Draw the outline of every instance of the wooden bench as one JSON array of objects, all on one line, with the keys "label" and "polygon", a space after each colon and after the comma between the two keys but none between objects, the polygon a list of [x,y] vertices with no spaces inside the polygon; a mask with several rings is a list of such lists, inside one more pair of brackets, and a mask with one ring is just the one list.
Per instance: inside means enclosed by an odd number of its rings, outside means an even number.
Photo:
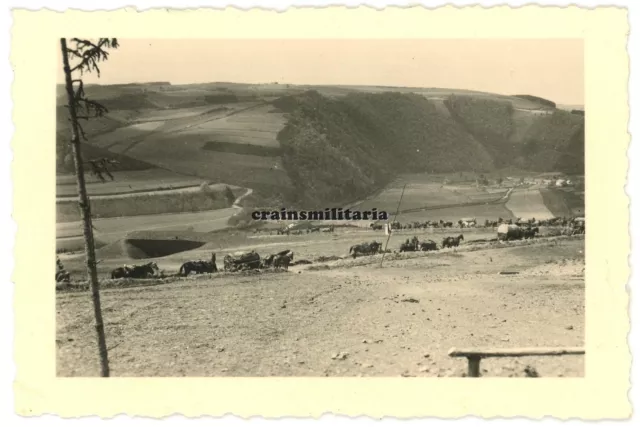
[{"label": "wooden bench", "polygon": [[585,349],[580,347],[574,347],[570,348],[524,348],[502,349],[459,349],[453,348],[447,353],[451,357],[466,357],[468,360],[468,377],[480,377],[480,362],[482,358],[495,357],[512,357],[535,356],[551,356],[574,355],[585,355]]}]

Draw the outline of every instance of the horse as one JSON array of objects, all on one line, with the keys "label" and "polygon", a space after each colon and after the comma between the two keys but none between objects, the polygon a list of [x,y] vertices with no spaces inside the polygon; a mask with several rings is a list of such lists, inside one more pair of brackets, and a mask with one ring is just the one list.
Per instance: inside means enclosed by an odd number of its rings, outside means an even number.
[{"label": "horse", "polygon": [[407,239],[405,242],[401,243],[400,247],[399,252],[412,252],[417,251],[419,247],[419,243],[418,238],[414,236],[411,240]]},{"label": "horse", "polygon": [[57,265],[57,271],[55,276],[56,280],[56,282],[70,282],[70,273],[64,269],[64,267],[62,263],[58,257],[57,257],[56,261]]},{"label": "horse", "polygon": [[191,272],[195,272],[197,274],[208,273],[212,273],[217,272],[216,257],[215,253],[212,253],[211,261],[188,261],[181,265],[178,275],[188,276]]},{"label": "horse", "polygon": [[430,240],[420,243],[420,250],[423,251],[433,251],[437,250],[437,244],[433,240]]},{"label": "horse", "polygon": [[458,235],[460,236],[454,237],[445,237],[442,242],[442,246],[443,248],[452,247],[458,247],[460,243],[461,240],[465,240],[462,234]]},{"label": "horse", "polygon": [[151,262],[143,265],[136,265],[131,268],[128,273],[128,277],[135,278],[146,278],[154,275],[159,269],[155,262]]},{"label": "horse", "polygon": [[533,227],[535,228],[528,228],[524,230],[523,231],[523,238],[526,239],[533,239],[538,231],[539,233],[539,228],[537,227]]},{"label": "horse", "polygon": [[129,268],[125,266],[126,267],[119,267],[112,270],[110,275],[112,280],[113,279],[124,278],[129,277],[130,268],[129,270]]},{"label": "horse", "polygon": [[124,265],[123,267],[119,267],[111,271],[111,279],[124,278],[146,278],[155,274],[159,269],[155,262],[151,262],[143,265],[132,265],[134,266]]},{"label": "horse", "polygon": [[267,268],[273,265],[273,262],[277,255],[278,254],[273,254],[266,257],[261,260],[261,268]]},{"label": "horse", "polygon": [[278,268],[283,268],[284,270],[288,270],[288,268],[293,259],[293,254],[291,251],[287,251],[289,252],[285,254],[278,254],[273,260],[273,267],[277,269]]},{"label": "horse", "polygon": [[354,260],[358,254],[369,255],[377,253],[380,248],[381,244],[375,241],[371,243],[365,243],[357,245],[352,246],[349,250],[349,254],[353,254]]},{"label": "horse", "polygon": [[365,255],[369,253],[369,245],[365,243],[364,244],[360,244],[351,246],[349,250],[349,254],[354,254],[352,255],[354,259],[356,258],[358,254],[362,254]]},{"label": "horse", "polygon": [[291,262],[293,259],[293,252],[289,249],[286,250],[282,251],[275,254],[272,254],[262,259],[260,266],[262,268],[276,267],[275,266],[275,260],[280,257],[289,256]]},{"label": "horse", "polygon": [[70,282],[70,273],[63,269],[64,270],[59,270],[56,274],[56,281],[57,283],[61,282],[65,282],[66,283]]},{"label": "horse", "polygon": [[411,240],[407,239],[404,243],[401,244],[399,252],[409,252],[418,251],[419,249],[419,240],[415,235]]},{"label": "horse", "polygon": [[585,224],[580,225],[574,226],[574,234],[585,234]]},{"label": "horse", "polygon": [[183,276],[188,276],[191,272],[195,272],[198,273],[200,269],[198,263],[198,261],[188,261],[184,263],[183,263],[179,269],[178,275]]},{"label": "horse", "polygon": [[378,242],[374,241],[369,244],[369,246],[371,254],[375,254],[379,252],[382,246],[382,244]]},{"label": "horse", "polygon": [[410,243],[408,241],[403,243],[400,246],[399,252],[412,252],[416,250],[414,245]]}]

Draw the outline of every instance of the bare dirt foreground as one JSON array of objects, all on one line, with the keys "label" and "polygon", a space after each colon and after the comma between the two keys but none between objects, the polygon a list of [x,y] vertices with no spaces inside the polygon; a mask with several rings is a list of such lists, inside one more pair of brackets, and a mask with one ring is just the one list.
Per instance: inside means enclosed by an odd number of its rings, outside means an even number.
[{"label": "bare dirt foreground", "polygon": [[[467,360],[450,358],[447,353],[451,347],[490,347],[584,346],[584,239],[576,238],[543,240],[520,246],[492,246],[426,253],[387,255],[383,268],[378,267],[380,256],[293,267],[286,273],[226,274],[125,289],[104,289],[102,296],[112,376],[464,376]],[[97,376],[99,372],[91,303],[88,292],[62,292],[57,297],[57,371],[59,376]],[[541,377],[584,376],[584,356],[483,359],[482,376],[521,377],[527,365],[533,367]],[[518,275],[500,275],[505,271],[518,271]]]}]

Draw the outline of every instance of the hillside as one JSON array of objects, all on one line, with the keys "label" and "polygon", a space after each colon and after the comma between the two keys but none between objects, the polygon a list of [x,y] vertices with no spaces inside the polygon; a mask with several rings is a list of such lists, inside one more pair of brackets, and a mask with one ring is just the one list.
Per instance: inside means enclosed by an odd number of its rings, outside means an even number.
[{"label": "hillside", "polygon": [[553,171],[557,170],[567,173],[584,173],[584,140],[585,136],[584,117],[561,110],[555,110],[552,114],[539,118],[531,127],[525,136],[521,151],[523,163],[523,168],[539,171]]},{"label": "hillside", "polygon": [[283,148],[283,163],[296,189],[297,201],[305,205],[313,205],[325,202],[341,202],[352,201],[376,189],[383,187],[395,174],[426,171],[437,172],[468,170],[473,162],[478,170],[490,170],[493,166],[492,159],[484,148],[451,119],[441,115],[430,101],[420,95],[391,93],[373,94],[350,94],[339,100],[328,99],[312,91],[296,98],[289,121],[277,137]]},{"label": "hillside", "polygon": [[454,120],[461,126],[489,152],[497,167],[502,167],[508,164],[512,156],[512,145],[509,140],[509,136],[514,132],[512,116],[514,109],[512,104],[508,102],[464,96],[451,95],[444,102]]},{"label": "hillside", "polygon": [[[479,174],[511,167],[534,172],[558,171],[575,174],[584,173],[584,115],[556,108],[554,102],[531,95],[508,96],[461,90],[428,88],[393,88],[346,86],[296,86],[276,83],[257,85],[226,83],[214,83],[177,86],[159,83],[104,86],[93,85],[86,88],[90,97],[108,106],[109,110],[105,117],[83,123],[88,140],[85,146],[85,157],[116,157],[122,171],[158,168],[214,182],[223,182],[256,190],[254,197],[266,204],[288,203],[306,207],[355,202],[383,188],[402,173],[447,173],[463,171]],[[72,171],[68,161],[68,122],[65,117],[64,97],[58,96],[58,171]]]},{"label": "hillside", "polygon": [[582,173],[584,169],[584,117],[559,110],[516,110],[511,102],[503,100],[452,94],[442,101],[446,109],[438,108],[438,101],[417,94],[388,92],[376,93],[350,93],[340,98],[326,98],[314,90],[301,95],[285,97],[273,102],[279,108],[290,113],[289,121],[277,137],[283,148],[283,163],[296,189],[297,203],[313,206],[328,202],[349,202],[379,189],[399,174],[423,172],[434,173],[465,171],[480,173],[510,166],[536,171],[560,170],[569,173]]}]

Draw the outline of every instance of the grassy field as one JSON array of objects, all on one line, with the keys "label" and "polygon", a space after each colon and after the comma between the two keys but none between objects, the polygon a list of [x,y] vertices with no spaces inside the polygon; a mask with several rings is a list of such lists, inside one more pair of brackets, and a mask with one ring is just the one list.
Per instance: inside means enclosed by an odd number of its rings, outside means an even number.
[{"label": "grassy field", "polygon": [[187,108],[163,109],[160,110],[152,109],[141,111],[132,119],[129,121],[136,122],[165,121],[167,120],[179,119],[197,116],[217,111],[221,108],[207,105],[205,106]]},{"label": "grassy field", "polygon": [[506,208],[512,212],[514,216],[525,219],[535,218],[538,219],[547,219],[555,216],[548,208],[545,204],[544,200],[540,193],[540,189],[528,189],[526,190],[514,190],[511,194],[506,204]]},{"label": "grassy field", "polygon": [[547,189],[541,189],[540,192],[545,204],[554,215],[558,217],[567,216],[584,216],[585,210],[584,197],[578,196],[575,192],[570,189],[556,189],[551,188]]},{"label": "grassy field", "polygon": [[[207,211],[231,207],[231,201],[226,198],[223,184],[216,187],[208,187],[205,191],[200,187],[195,187],[175,190],[142,192],[126,194],[106,195],[95,196],[91,200],[91,211],[94,218],[127,217],[142,215],[158,215],[170,213],[179,213]],[[71,222],[80,220],[77,202],[76,198],[66,198],[56,202],[56,222]]]},{"label": "grassy field", "polygon": [[[400,210],[404,216],[414,210],[425,209],[409,216],[413,218],[440,219],[437,215],[442,215],[443,220],[452,216],[456,216],[456,221],[471,211],[476,212],[481,215],[490,215],[494,212],[506,213],[504,209],[499,207],[494,208],[489,205],[501,199],[507,192],[507,188],[490,188],[476,187],[474,183],[468,182],[453,184],[442,184],[446,180],[451,179],[453,175],[411,174],[401,176],[374,196],[353,206],[354,209],[362,210],[369,210],[373,208],[391,213],[395,213],[404,187]],[[469,204],[481,206],[464,207]]]},{"label": "grassy field", "polygon": [[[413,184],[406,187],[402,200],[401,210],[406,210],[427,207],[434,207],[442,205],[459,204],[470,201],[465,197],[445,188],[440,184]],[[375,208],[389,212],[395,212],[404,186],[401,184],[385,188],[379,195],[356,206],[354,208],[360,210],[368,210]]]},{"label": "grassy field", "polygon": [[270,185],[279,188],[286,188],[291,185],[287,174],[280,158],[258,156],[253,155],[219,152],[203,149],[204,141],[196,135],[178,137],[172,134],[160,136],[153,141],[146,141],[133,147],[126,153],[131,157],[144,159],[165,168],[169,168],[179,173],[192,174],[217,182],[227,182],[252,188],[257,188]]},{"label": "grassy field", "polygon": [[[93,224],[95,228],[94,235],[97,241],[97,247],[102,247],[106,245],[115,244],[130,234],[144,230],[178,232],[210,232],[226,228],[229,217],[234,214],[236,210],[231,208],[208,211],[155,215],[139,215],[127,217],[102,218],[94,219]],[[58,252],[77,252],[84,250],[84,241],[82,235],[81,222],[57,222],[56,227],[56,247]]]},{"label": "grassy field", "polygon": [[[378,267],[380,256],[340,260],[317,265],[294,267],[287,273],[253,275],[225,273],[193,279],[165,279],[155,283],[103,282],[102,301],[113,376],[462,376],[466,369],[465,361],[449,358],[446,352],[452,347],[482,346],[509,347],[584,346],[584,241],[574,237],[506,245],[466,244],[456,250],[387,256],[383,268]],[[219,262],[224,253],[251,247],[262,255],[290,247],[299,259],[315,259],[321,255],[345,255],[352,244],[381,238],[378,232],[345,230],[332,235],[318,234],[300,236],[238,235],[215,236],[200,249],[157,259],[160,268],[172,274],[185,259],[206,258],[216,250]],[[57,375],[62,376],[94,376],[99,374],[91,325],[92,308],[85,292],[59,292],[57,298]],[[486,360],[482,364],[482,376],[523,377],[525,366],[533,366],[542,377],[584,376],[583,357],[531,358]],[[100,269],[123,263],[117,251],[101,254]],[[81,259],[64,258],[65,267],[75,274],[83,269]],[[488,232],[466,233],[467,240],[489,236]],[[396,234],[390,247],[395,248],[407,235]],[[331,357],[338,352],[349,353],[343,361]],[[519,276],[500,276],[498,272],[519,271]]]},{"label": "grassy field", "polygon": [[[86,179],[87,191],[89,195],[108,195],[129,193],[158,190],[162,190],[195,186],[200,185],[204,180],[176,173],[163,169],[154,168],[145,170],[133,171],[117,171],[111,172],[115,180],[103,182],[91,174],[87,174]],[[76,179],[75,175],[68,174],[56,176],[56,197],[77,197]]]},{"label": "grassy field", "polygon": [[274,106],[268,105],[265,105],[224,117],[218,120],[214,120],[195,126],[190,127],[178,133],[178,135],[198,135],[211,141],[217,141],[242,144],[256,145],[270,147],[279,147],[280,145],[276,138],[278,132],[284,127],[285,119],[283,113],[272,112]]},{"label": "grassy field", "polygon": [[[441,184],[446,181],[464,180],[459,175],[433,174],[410,174],[403,176],[369,199],[354,206],[353,209],[364,210],[375,208],[395,213],[403,186],[407,185],[402,201],[398,221],[405,222],[433,220],[455,221],[467,217],[474,217],[479,221],[503,219],[530,218],[544,219],[559,216],[557,212],[563,212],[565,216],[578,215],[584,211],[584,201],[570,190],[526,189],[516,189],[506,198],[507,188],[493,187],[476,187],[474,183],[467,181],[454,182],[447,184]],[[499,176],[526,177],[525,173],[514,171],[504,171],[490,175],[492,180]]]},{"label": "grassy field", "polygon": [[[543,101],[473,91],[429,88],[401,88],[358,86],[298,86],[274,83],[257,85],[225,83],[208,83],[176,86],[163,82],[141,84],[87,87],[88,96],[106,103],[111,110],[106,117],[88,123],[86,128],[91,146],[105,157],[120,157],[123,170],[159,167],[204,180],[229,183],[258,190],[266,200],[281,200],[300,207],[312,207],[335,203],[345,204],[370,197],[360,207],[394,210],[398,189],[388,188],[372,199],[373,193],[406,172],[453,173],[463,170],[489,175],[502,165],[526,169],[532,162],[546,170],[552,165],[576,169],[580,159],[580,127],[585,118],[566,112],[542,113]],[[442,182],[425,182],[408,186],[405,203],[405,209],[444,207],[474,203],[491,203],[495,196],[488,191],[448,187],[436,188]],[[64,155],[67,123],[64,114],[59,114],[59,157]],[[131,187],[144,189],[155,185],[132,180]],[[289,96],[289,106],[278,97]]]},{"label": "grassy field", "polygon": [[155,121],[138,124],[134,124],[118,128],[110,132],[102,134],[96,137],[92,138],[91,143],[99,147],[105,148],[117,153],[118,152],[123,152],[126,147],[151,135],[165,124],[163,121]]},{"label": "grassy field", "polygon": [[[159,134],[173,133],[187,130],[215,120],[223,119],[238,112],[261,105],[261,103],[253,102],[241,102],[222,106],[207,106],[206,110],[201,107],[154,110],[146,110],[141,116],[142,121],[135,116],[128,117],[131,124],[127,126],[122,126],[110,132],[101,133],[91,139],[91,143],[103,147],[107,147],[116,152],[126,151],[133,144],[138,143]],[[153,117],[154,111],[157,119],[152,121],[146,120]]]},{"label": "grassy field", "polygon": [[[219,141],[223,143],[241,143],[263,147],[280,147],[275,137],[283,123],[282,115],[270,112],[271,108],[255,102],[241,102],[204,111],[190,109],[194,114],[186,115],[184,109],[173,110],[176,114],[172,117],[169,110],[160,111],[166,118],[164,122],[157,121],[123,127],[92,139],[92,143],[107,148],[112,152],[123,154],[131,158],[141,160],[169,170],[218,182],[227,182],[252,188],[285,189],[290,187],[290,182],[279,157],[241,153],[241,146],[238,153],[214,151],[208,141]],[[141,130],[141,126],[145,126],[147,130]],[[206,132],[203,127],[210,127]]]}]

